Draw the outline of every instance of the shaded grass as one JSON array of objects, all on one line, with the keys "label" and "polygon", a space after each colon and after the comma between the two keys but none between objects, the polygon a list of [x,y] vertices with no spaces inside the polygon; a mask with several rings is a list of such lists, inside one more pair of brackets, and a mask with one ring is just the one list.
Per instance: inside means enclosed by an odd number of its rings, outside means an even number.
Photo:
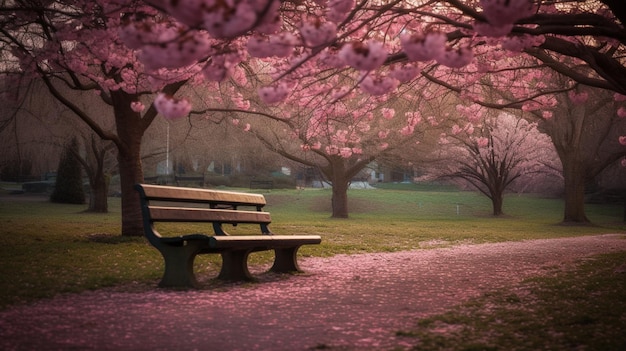
[{"label": "shaded grass", "polygon": [[[350,190],[351,219],[330,219],[330,190],[276,190],[265,193],[273,219],[272,230],[279,234],[318,234],[323,236],[323,244],[301,247],[300,256],[328,256],[343,254],[428,248],[452,245],[456,243],[479,243],[619,232],[626,228],[621,221],[622,208],[613,206],[588,206],[588,216],[598,225],[590,227],[566,227],[557,225],[561,216],[563,202],[529,196],[508,196],[505,203],[506,217],[495,218],[490,215],[490,204],[485,197],[469,192],[454,192],[434,187],[432,191],[386,190]],[[84,205],[50,204],[45,198],[24,195],[10,196],[3,194],[0,198],[0,308],[62,293],[133,283],[154,286],[162,274],[163,265],[161,255],[142,238],[120,238],[120,204],[117,198],[110,198],[110,214],[84,214]],[[200,255],[194,264],[198,275],[205,282],[217,274],[220,262],[218,255]],[[208,228],[182,224],[174,224],[163,228],[173,233],[206,232]],[[271,253],[254,253],[250,260],[251,266],[270,263]],[[233,235],[256,229],[244,225],[228,229]]]},{"label": "shaded grass", "polygon": [[573,270],[559,273],[554,276],[529,279],[516,289],[498,290],[466,303],[447,313],[420,320],[414,330],[396,332],[398,336],[415,338],[414,350],[601,350],[626,350],[626,336],[623,329],[626,316],[626,274],[622,272],[626,258],[626,252],[596,256]]}]

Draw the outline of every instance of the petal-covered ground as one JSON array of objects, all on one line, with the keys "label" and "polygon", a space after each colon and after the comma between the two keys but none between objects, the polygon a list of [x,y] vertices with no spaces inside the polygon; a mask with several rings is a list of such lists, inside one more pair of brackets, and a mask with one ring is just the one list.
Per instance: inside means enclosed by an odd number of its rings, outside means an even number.
[{"label": "petal-covered ground", "polygon": [[563,267],[595,254],[626,251],[626,235],[603,235],[585,237],[474,245],[462,245],[446,248],[389,253],[342,255],[329,258],[306,258],[299,261],[306,274],[284,277],[265,276],[259,284],[229,284],[193,291],[171,291],[151,287],[136,289],[106,289],[78,294],[64,295],[0,312],[0,350],[76,350],[80,349],[119,350],[306,350],[317,348],[333,348],[352,350],[402,349],[410,347],[412,339],[394,335],[396,331],[413,328],[417,319],[440,312],[492,289],[513,286],[525,278],[549,273],[557,267]]}]

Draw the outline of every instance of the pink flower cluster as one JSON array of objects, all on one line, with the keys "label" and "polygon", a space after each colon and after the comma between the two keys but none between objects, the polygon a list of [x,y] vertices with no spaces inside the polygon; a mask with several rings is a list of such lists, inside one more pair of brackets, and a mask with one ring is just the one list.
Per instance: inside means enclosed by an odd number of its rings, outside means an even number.
[{"label": "pink flower cluster", "polygon": [[211,39],[206,32],[183,32],[182,28],[169,26],[149,20],[145,20],[141,22],[129,22],[120,28],[119,33],[120,39],[129,47],[133,49],[140,49],[137,57],[148,69],[153,70],[161,68],[177,68],[190,65],[211,54],[212,50],[212,44]]},{"label": "pink flower cluster", "polygon": [[174,120],[179,119],[186,116],[190,113],[191,109],[191,105],[188,100],[184,99],[177,99],[171,96],[169,96],[163,93],[159,93],[155,99],[154,104],[157,111],[164,116],[167,120]]},{"label": "pink flower cluster", "polygon": [[437,32],[429,32],[424,34],[405,34],[400,37],[401,46],[407,57],[411,61],[424,61],[435,60],[442,65],[453,68],[459,68],[468,65],[473,59],[473,53],[470,47],[463,47],[456,49],[446,47],[447,38],[445,34]]},{"label": "pink flower cluster", "polygon": [[400,81],[390,76],[383,75],[370,73],[363,78],[359,86],[362,90],[374,96],[384,95],[396,89]]},{"label": "pink flower cluster", "polygon": [[287,98],[290,90],[288,84],[283,82],[276,83],[278,84],[262,87],[258,91],[259,96],[264,103],[271,104],[277,103],[282,101]]},{"label": "pink flower cluster", "polygon": [[387,57],[387,51],[381,43],[376,41],[371,40],[367,42],[353,42],[344,45],[339,52],[338,55],[345,63],[358,70],[365,71],[370,71],[379,68],[385,61]]},{"label": "pink flower cluster", "polygon": [[280,29],[282,22],[279,12],[280,0],[249,0],[231,1],[209,0],[146,0],[151,4],[166,11],[179,21],[192,28],[203,28],[215,38],[234,38],[253,30],[259,33],[271,34]]},{"label": "pink flower cluster", "polygon": [[139,113],[143,111],[144,111],[145,107],[144,104],[138,101],[135,101],[131,102],[131,109],[135,112]]},{"label": "pink flower cluster", "polygon": [[247,50],[250,55],[254,57],[262,58],[275,56],[276,57],[287,57],[293,52],[294,46],[298,44],[298,39],[291,33],[285,32],[268,36],[262,36],[258,35],[250,38],[247,43]]},{"label": "pink flower cluster", "polygon": [[338,23],[344,21],[350,12],[351,12],[355,5],[355,0],[328,0],[327,7],[327,11],[326,15],[327,19],[333,22]]},{"label": "pink flower cluster", "polygon": [[335,23],[331,22],[323,22],[318,19],[311,22],[302,22],[299,29],[303,40],[306,45],[310,47],[316,47],[330,42],[336,38],[337,32],[337,27]]},{"label": "pink flower cluster", "polygon": [[531,0],[480,0],[480,3],[483,10],[483,14],[489,23],[497,27],[509,25],[514,23],[523,18],[531,16],[535,10],[535,6]]},{"label": "pink flower cluster", "polygon": [[568,96],[571,102],[576,105],[580,105],[585,103],[588,99],[588,93],[584,91],[580,92],[577,92],[573,90],[568,91]]}]

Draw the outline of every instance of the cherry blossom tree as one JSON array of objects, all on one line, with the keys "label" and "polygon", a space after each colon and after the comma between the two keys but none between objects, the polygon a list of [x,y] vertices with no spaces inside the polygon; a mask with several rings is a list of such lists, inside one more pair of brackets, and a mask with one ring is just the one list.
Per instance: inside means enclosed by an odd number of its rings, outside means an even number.
[{"label": "cherry blossom tree", "polygon": [[[490,108],[522,111],[522,117],[539,124],[540,129],[550,135],[563,166],[565,204],[563,223],[589,223],[584,211],[585,185],[606,167],[626,156],[626,149],[620,143],[620,139],[626,132],[622,116],[626,115],[623,95],[598,88],[574,84],[570,78],[544,66],[532,58],[524,57],[507,57],[507,59],[491,63],[493,73],[465,77],[449,75],[446,82],[428,74],[428,78],[464,96],[470,97],[463,110],[469,118]],[[592,70],[583,64],[578,70],[590,76]],[[563,57],[564,63],[570,59]]]},{"label": "cherry blossom tree", "polygon": [[[131,184],[141,180],[139,152],[142,133],[159,111],[167,118],[182,118],[192,110],[189,101],[171,97],[187,82],[235,80],[243,79],[242,68],[254,70],[256,60],[273,60],[276,70],[258,91],[260,99],[268,105],[285,101],[305,76],[349,74],[348,92],[355,89],[375,96],[393,94],[421,74],[442,82],[463,78],[467,86],[486,72],[501,72],[495,64],[514,55],[529,57],[577,82],[626,94],[626,70],[622,60],[624,48],[624,12],[618,0],[580,2],[572,0],[534,3],[528,0],[495,0],[424,2],[400,1],[378,2],[346,0],[310,1],[247,0],[228,2],[208,0],[149,0],[144,3],[131,0],[109,1],[16,1],[3,3],[1,38],[15,65],[23,72],[42,76],[52,92],[106,140],[113,140],[118,148],[123,198],[123,233],[139,232],[140,220]],[[60,86],[96,90],[115,112],[116,132],[101,129],[63,95]],[[463,96],[470,102],[477,98],[468,89]]]},{"label": "cherry blossom tree", "polygon": [[[421,62],[472,72],[488,70],[488,64],[494,60],[493,51],[506,52],[510,55],[525,55],[536,58],[553,69],[580,83],[626,93],[625,67],[620,59],[624,43],[623,28],[624,12],[615,0],[583,2],[568,0],[535,3],[528,0],[499,1],[495,0],[424,2],[393,1],[381,3],[349,0],[291,2],[272,0],[251,0],[228,3],[190,0],[186,1],[148,0],[150,4],[171,16],[189,30],[175,38],[169,35],[167,45],[159,44],[169,53],[158,59],[161,65],[181,67],[199,56],[212,54],[201,35],[189,39],[190,33],[197,32],[239,44],[238,40],[245,40],[245,50],[254,57],[288,57],[292,63],[275,76],[274,81],[260,94],[273,101],[283,100],[287,96],[290,76],[312,60],[323,60],[328,65],[349,66],[362,76],[364,90],[375,87],[378,92],[390,92],[400,82],[387,71],[391,64]],[[138,21],[129,30],[135,46],[146,52],[157,50],[151,37],[162,27],[149,21]],[[214,70],[210,77],[220,76],[234,66],[228,63],[231,57],[221,56],[206,67]],[[582,74],[577,68],[582,64],[590,68],[593,74]],[[192,55],[188,54],[191,44],[197,48]],[[145,54],[146,60],[153,61],[152,55]],[[562,55],[572,60],[559,60]]]},{"label": "cherry blossom tree", "polygon": [[[17,1],[3,3],[0,34],[4,59],[3,71],[11,73],[10,79],[19,71],[22,80],[41,79],[51,94],[101,138],[113,142],[117,148],[122,192],[122,235],[142,235],[142,225],[138,200],[132,185],[143,180],[140,149],[143,133],[157,115],[159,104],[146,106],[148,101],[142,102],[142,97],[151,95],[156,91],[173,94],[190,79],[191,73],[185,69],[165,71],[150,70],[138,61],[133,51],[118,39],[124,11],[139,11],[140,7],[127,8],[118,3],[106,1],[96,2],[59,2]],[[97,94],[100,106],[86,108],[77,103],[82,95],[84,99]],[[115,120],[114,129],[109,129],[107,124],[98,123],[103,115]],[[163,104],[176,105],[173,99],[157,96]]]},{"label": "cherry blossom tree", "polygon": [[536,123],[530,123],[518,117],[504,113],[496,117],[483,116],[478,113],[472,114],[471,120],[461,125],[455,124],[449,132],[442,134],[440,142],[442,148],[434,153],[440,167],[434,167],[432,173],[426,177],[451,178],[462,179],[490,199],[494,216],[503,215],[504,194],[513,185],[533,182],[537,178],[544,179],[546,174],[556,174],[560,176],[560,162],[549,137],[538,130]]},{"label": "cherry blossom tree", "polygon": [[232,97],[228,111],[240,111],[231,117],[232,124],[257,137],[271,150],[291,160],[306,166],[315,168],[332,187],[331,209],[333,218],[345,218],[349,217],[348,190],[351,181],[373,161],[387,156],[401,149],[405,153],[416,148],[424,132],[439,125],[433,108],[440,106],[445,90],[435,85],[421,85],[422,90],[418,91],[411,86],[393,97],[385,96],[364,95],[352,89],[348,78],[333,74],[328,78],[318,75],[301,77],[298,86],[293,87],[284,103],[269,106],[247,99],[243,95],[234,93],[227,94]]},{"label": "cherry blossom tree", "polygon": [[[271,102],[283,101],[289,94],[289,88],[302,67],[313,61],[322,62],[328,67],[349,67],[355,71],[356,80],[368,83],[358,85],[364,92],[393,93],[398,86],[412,80],[396,80],[391,67],[401,67],[399,71],[404,73],[404,64],[417,62],[421,67],[421,75],[458,91],[470,104],[481,99],[481,89],[477,92],[474,84],[486,73],[500,74],[499,80],[511,80],[511,72],[519,71],[514,76],[522,77],[538,67],[546,67],[567,77],[573,82],[608,90],[624,95],[626,91],[626,70],[623,59],[625,39],[623,26],[626,14],[618,0],[533,2],[526,0],[499,1],[495,0],[426,2],[418,3],[395,1],[380,4],[337,0],[324,3],[306,3],[307,14],[296,20],[289,15],[303,8],[287,1],[279,6],[272,2],[243,2],[235,5],[207,7],[204,21],[191,21],[180,9],[190,7],[183,2],[149,1],[154,5],[195,29],[206,28],[216,16],[226,24],[237,22],[240,17],[221,15],[231,6],[247,14],[249,26],[240,32],[217,33],[213,35],[239,38],[260,28],[266,30],[263,14],[272,13],[271,18],[283,22],[280,35],[274,38],[275,32],[260,34],[265,40],[254,39],[255,51],[271,56],[277,44],[289,47],[279,55],[291,57],[290,64],[275,75],[272,83],[260,90],[262,97]],[[548,97],[552,92],[523,90],[527,95],[512,92],[517,99],[507,107],[530,108]],[[510,59],[515,56],[535,59],[529,66]],[[573,83],[566,83],[557,90],[571,89]],[[286,31],[296,36],[285,36]]]},{"label": "cherry blossom tree", "polygon": [[626,158],[626,149],[621,135],[626,134],[626,114],[622,113],[626,97],[620,94],[615,94],[602,90],[585,87],[580,88],[555,96],[555,106],[540,113],[536,111],[530,111],[540,123],[540,128],[550,135],[563,166],[563,172],[565,184],[565,196],[564,223],[589,223],[585,211],[585,187],[604,170],[613,164],[621,162]]}]

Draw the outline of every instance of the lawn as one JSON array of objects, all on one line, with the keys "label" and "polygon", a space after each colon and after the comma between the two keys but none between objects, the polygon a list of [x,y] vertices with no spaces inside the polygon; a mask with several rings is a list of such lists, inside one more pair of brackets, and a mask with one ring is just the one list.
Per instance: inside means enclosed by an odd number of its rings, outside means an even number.
[{"label": "lawn", "polygon": [[[272,230],[279,234],[321,234],[323,245],[302,247],[300,256],[329,256],[337,254],[422,249],[464,243],[478,243],[621,232],[626,229],[622,219],[622,206],[589,205],[587,209],[594,226],[576,227],[558,225],[562,212],[562,201],[526,195],[509,195],[505,201],[506,216],[495,218],[490,215],[490,203],[484,196],[471,192],[458,192],[446,187],[404,187],[393,189],[349,190],[351,217],[347,219],[330,219],[330,193],[329,189],[273,190],[265,193],[273,219]],[[162,257],[141,238],[120,237],[120,204],[118,198],[110,198],[110,214],[84,214],[85,205],[50,204],[45,197],[3,194],[0,199],[0,308],[64,292],[75,292],[109,286],[133,284],[155,285],[162,273]],[[195,268],[200,279],[211,280],[218,272],[220,258],[213,255],[203,255],[197,259]],[[251,256],[251,265],[270,262],[270,254],[258,253]],[[190,226],[179,224],[168,229],[179,232],[196,231]],[[244,225],[230,230],[234,233],[246,230]]]},{"label": "lawn", "polygon": [[[299,255],[320,256],[442,247],[462,243],[480,243],[622,232],[626,231],[622,206],[589,205],[586,212],[595,225],[579,227],[559,225],[563,203],[557,199],[547,199],[529,195],[508,195],[505,201],[505,216],[495,218],[490,215],[490,202],[483,196],[470,192],[459,192],[444,186],[412,186],[401,184],[386,189],[351,190],[349,194],[351,215],[349,219],[330,219],[330,193],[329,189],[275,190],[264,192],[273,218],[272,230],[279,234],[313,233],[323,235],[323,245],[302,247]],[[573,271],[526,281],[522,286],[490,292],[444,313],[416,321],[415,327],[394,331],[412,341],[415,350],[565,350],[576,349],[603,350],[624,348],[623,324],[626,311],[626,275],[614,273],[615,268],[623,264],[626,252],[591,259]],[[110,287],[146,291],[154,288],[162,273],[163,265],[161,255],[141,237],[120,237],[120,198],[110,198],[110,214],[91,214],[83,212],[86,206],[51,204],[43,196],[15,195],[0,191],[0,309],[63,293]],[[205,288],[211,288],[219,268],[219,256],[203,255],[196,259],[195,270]],[[200,230],[195,225],[171,224],[160,229],[178,233]],[[270,263],[271,254],[255,252],[250,260],[251,266]],[[247,231],[251,228],[242,225],[227,229],[234,234]]]}]

